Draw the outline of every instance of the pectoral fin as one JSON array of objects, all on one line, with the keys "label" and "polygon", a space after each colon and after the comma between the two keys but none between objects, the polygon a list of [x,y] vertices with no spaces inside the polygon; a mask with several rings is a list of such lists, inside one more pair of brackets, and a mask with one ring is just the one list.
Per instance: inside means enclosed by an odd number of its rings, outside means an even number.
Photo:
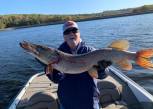
[{"label": "pectoral fin", "polygon": [[131,70],[132,68],[132,64],[126,59],[122,59],[124,60],[120,60],[115,63],[122,69],[125,70]]},{"label": "pectoral fin", "polygon": [[90,76],[94,78],[98,78],[98,73],[96,68],[93,67],[89,69],[88,72]]}]

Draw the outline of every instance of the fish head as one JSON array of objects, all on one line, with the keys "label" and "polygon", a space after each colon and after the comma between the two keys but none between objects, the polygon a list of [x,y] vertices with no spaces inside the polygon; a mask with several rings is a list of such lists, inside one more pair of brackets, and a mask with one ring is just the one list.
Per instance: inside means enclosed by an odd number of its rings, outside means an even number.
[{"label": "fish head", "polygon": [[52,64],[57,62],[59,59],[59,55],[56,49],[47,47],[45,46],[35,44],[24,41],[20,43],[20,46],[25,50],[31,54],[36,58],[39,60],[43,63],[49,65],[47,64]]}]

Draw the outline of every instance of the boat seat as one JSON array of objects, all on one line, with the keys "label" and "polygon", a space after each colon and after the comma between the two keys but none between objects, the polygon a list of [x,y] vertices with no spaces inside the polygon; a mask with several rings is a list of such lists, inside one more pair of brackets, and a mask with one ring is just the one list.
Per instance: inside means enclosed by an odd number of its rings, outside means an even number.
[{"label": "boat seat", "polygon": [[53,93],[45,92],[39,92],[35,93],[33,96],[32,95],[28,101],[27,105],[23,107],[17,108],[20,109],[58,109],[59,105],[58,107],[57,95],[56,97]]},{"label": "boat seat", "polygon": [[97,84],[98,88],[100,92],[100,104],[102,107],[102,109],[128,109],[125,102],[124,104],[123,101],[122,102],[121,97],[122,85],[116,81],[116,80],[109,76],[103,80],[99,80]]},{"label": "boat seat", "polygon": [[107,81],[103,80],[102,81],[98,81],[97,85],[100,92],[100,104],[103,104],[111,102],[117,101],[121,99],[121,94],[119,89],[117,88],[122,86],[118,86],[118,87],[113,83],[111,81]]}]

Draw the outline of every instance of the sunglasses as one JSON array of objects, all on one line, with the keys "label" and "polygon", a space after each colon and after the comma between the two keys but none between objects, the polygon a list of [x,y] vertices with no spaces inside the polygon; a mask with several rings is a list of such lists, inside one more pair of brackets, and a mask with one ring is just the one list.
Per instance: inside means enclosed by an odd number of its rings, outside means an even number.
[{"label": "sunglasses", "polygon": [[71,32],[75,34],[76,32],[77,34],[79,30],[76,28],[71,28],[63,32],[64,35],[67,35],[71,33]]}]

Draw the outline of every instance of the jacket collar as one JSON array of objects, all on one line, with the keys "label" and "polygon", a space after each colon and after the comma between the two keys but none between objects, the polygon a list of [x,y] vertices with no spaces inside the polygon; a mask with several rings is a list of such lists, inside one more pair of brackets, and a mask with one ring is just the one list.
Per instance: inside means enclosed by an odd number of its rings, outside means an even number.
[{"label": "jacket collar", "polygon": [[86,43],[81,40],[80,42],[74,50],[71,49],[65,41],[62,45],[64,48],[64,52],[70,53],[73,54],[77,54],[80,48],[84,45],[86,45],[84,44]]}]

